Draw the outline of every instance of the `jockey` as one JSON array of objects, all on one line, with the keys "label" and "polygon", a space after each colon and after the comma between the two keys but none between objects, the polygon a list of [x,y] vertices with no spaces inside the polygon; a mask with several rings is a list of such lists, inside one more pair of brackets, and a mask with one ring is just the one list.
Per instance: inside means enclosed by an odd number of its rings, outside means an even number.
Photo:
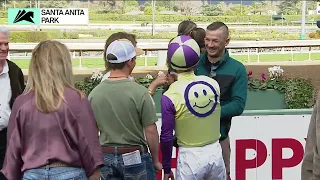
[{"label": "jockey", "polygon": [[220,89],[216,80],[206,76],[195,76],[194,69],[197,65],[199,61],[200,49],[196,41],[189,36],[181,35],[172,40],[169,45],[167,55],[169,67],[177,71],[178,76],[177,81],[170,85],[169,89],[162,95],[161,102],[162,124],[160,137],[162,156],[162,160],[164,172],[164,179],[172,178],[173,174],[171,170],[171,162],[173,143],[174,138],[173,131],[175,131],[179,148],[177,168],[177,180],[184,179],[192,180],[203,179],[226,180],[226,172],[219,140],[220,136]]}]

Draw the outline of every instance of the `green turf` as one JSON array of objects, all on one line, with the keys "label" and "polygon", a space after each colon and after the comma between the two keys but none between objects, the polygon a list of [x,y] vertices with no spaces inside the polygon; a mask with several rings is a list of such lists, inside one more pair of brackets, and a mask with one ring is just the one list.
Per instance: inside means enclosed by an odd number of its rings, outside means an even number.
[{"label": "green turf", "polygon": [[[84,58],[86,59],[82,59],[82,65],[83,67],[92,68],[100,68],[104,67],[104,62],[103,58]],[[11,58],[11,60],[17,64],[21,69],[28,69],[30,60],[28,59],[15,59]],[[150,66],[155,66],[157,62],[157,58],[155,57],[148,57],[147,60],[147,65]],[[145,64],[144,58],[137,58],[137,66],[144,66],[144,62]],[[74,58],[72,63],[73,65],[73,67],[79,66],[80,62],[78,58]]]},{"label": "green turf", "polygon": [[[260,55],[260,62],[268,62],[291,61],[291,54],[263,54],[265,55]],[[104,62],[102,58],[85,58],[83,59],[82,60],[82,65],[83,67],[92,68],[100,68],[104,67]],[[29,59],[13,59],[11,58],[20,68],[24,69],[28,69],[29,63]],[[301,61],[308,60],[309,55],[306,53],[302,53],[300,54],[293,54],[294,61]],[[230,56],[234,58],[241,62],[245,63],[249,62],[248,60],[248,56],[246,55],[232,55]],[[148,57],[147,60],[147,66],[155,66],[157,62],[157,57]],[[137,59],[137,66],[143,66],[145,65],[145,61],[144,57],[141,57]],[[311,60],[320,60],[320,53],[314,53],[312,54],[311,55]],[[259,56],[255,55],[250,55],[250,62],[257,62]],[[79,66],[79,59],[77,59],[79,58],[73,59],[73,66]]]},{"label": "green turf", "polygon": [[[291,54],[262,54],[264,55],[260,55],[260,62],[269,62],[286,61],[291,61],[292,59]],[[234,58],[242,62],[254,62],[258,62],[258,55],[250,55],[250,61],[247,55],[230,55]],[[309,60],[309,54],[307,53],[299,53],[297,54],[293,54],[293,61],[300,61]],[[312,53],[311,56],[310,60],[320,60],[320,53]]]},{"label": "green turf", "polygon": [[[95,20],[91,20],[88,22],[95,24],[139,24],[146,23],[146,21],[107,21]],[[177,22],[155,22],[155,24],[178,24],[181,22],[179,21]],[[8,19],[6,18],[0,18],[0,23],[2,24],[6,24],[8,23]],[[210,23],[208,22],[199,22],[201,21],[197,22],[198,23]],[[151,20],[150,19],[149,24],[151,24]],[[264,23],[263,25],[265,25]]]},{"label": "green turf", "polygon": [[[95,24],[141,24],[147,22],[150,24],[152,23],[150,19],[150,21],[108,21],[94,20],[90,20],[90,23]],[[178,24],[182,21],[178,21],[176,22],[155,22],[155,24]],[[8,19],[6,18],[0,18],[0,24],[6,24],[8,23]],[[291,25],[295,26],[300,26],[300,24],[298,23],[288,23]],[[242,22],[244,23],[239,25],[245,26],[249,26],[248,25],[249,22]],[[203,24],[207,24],[211,22],[205,22],[197,21],[197,23]],[[267,23],[259,23],[259,25],[263,26],[268,25]],[[306,23],[306,26],[311,26],[314,24]],[[232,22],[225,22],[228,24],[232,24]],[[276,24],[281,24],[279,23],[273,23]],[[238,25],[239,24],[234,24],[234,25]],[[253,25],[255,25],[254,23]],[[59,24],[58,25],[59,27]]]},{"label": "green turf", "polygon": [[8,23],[8,19],[6,18],[0,18],[0,23]]}]

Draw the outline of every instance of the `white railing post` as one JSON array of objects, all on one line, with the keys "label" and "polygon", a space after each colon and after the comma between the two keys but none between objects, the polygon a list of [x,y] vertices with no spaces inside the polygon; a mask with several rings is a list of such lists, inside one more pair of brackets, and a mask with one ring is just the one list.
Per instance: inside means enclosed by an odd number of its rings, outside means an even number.
[{"label": "white railing post", "polygon": [[248,48],[247,55],[248,59],[248,63],[250,63],[250,48]]},{"label": "white railing post", "polygon": [[79,67],[82,68],[82,51],[80,49],[79,56]]},{"label": "white railing post", "polygon": [[311,47],[309,47],[308,50],[308,60],[312,60],[311,57]]},{"label": "white railing post", "polygon": [[148,56],[148,51],[144,51],[144,66],[148,66],[148,62],[146,61],[148,61],[147,54]]},{"label": "white railing post", "polygon": [[166,66],[166,62],[167,52],[166,50],[160,50],[159,52],[158,50],[158,54],[157,58],[158,56],[157,62],[157,66],[160,67],[164,67]]},{"label": "white railing post", "polygon": [[256,52],[258,57],[257,61],[260,62],[260,57],[259,48],[256,48]]}]

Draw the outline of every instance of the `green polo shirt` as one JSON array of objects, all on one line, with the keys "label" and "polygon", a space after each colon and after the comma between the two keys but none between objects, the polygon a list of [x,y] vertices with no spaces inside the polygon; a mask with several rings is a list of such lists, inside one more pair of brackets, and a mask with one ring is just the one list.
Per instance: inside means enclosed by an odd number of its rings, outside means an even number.
[{"label": "green polo shirt", "polygon": [[136,146],[143,145],[147,146],[146,139],[144,133],[144,128],[158,121],[153,101],[146,88],[128,79],[115,81],[105,80],[93,89],[88,98],[91,104],[100,134],[99,140],[101,145]]}]

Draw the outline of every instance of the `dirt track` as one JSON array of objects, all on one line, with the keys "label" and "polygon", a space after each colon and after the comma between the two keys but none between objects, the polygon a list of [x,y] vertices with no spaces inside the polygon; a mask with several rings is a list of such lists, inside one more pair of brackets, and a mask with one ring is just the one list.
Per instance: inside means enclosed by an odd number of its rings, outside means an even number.
[{"label": "dirt track", "polygon": [[[252,71],[255,78],[256,77],[260,77],[261,72],[262,73],[268,73],[268,68],[277,65],[281,66],[281,67],[284,71],[284,75],[287,77],[295,77],[310,78],[315,86],[319,89],[320,89],[320,61],[305,61],[303,62],[285,62],[259,63],[255,63],[245,64],[247,71]],[[142,77],[149,73],[156,75],[157,74],[159,70],[164,71],[166,70],[166,68],[152,67],[137,67],[133,73],[135,77]],[[90,76],[92,73],[92,69],[74,69],[75,78],[76,80],[80,80],[87,76]],[[28,72],[24,69],[25,79],[27,76]]]}]

